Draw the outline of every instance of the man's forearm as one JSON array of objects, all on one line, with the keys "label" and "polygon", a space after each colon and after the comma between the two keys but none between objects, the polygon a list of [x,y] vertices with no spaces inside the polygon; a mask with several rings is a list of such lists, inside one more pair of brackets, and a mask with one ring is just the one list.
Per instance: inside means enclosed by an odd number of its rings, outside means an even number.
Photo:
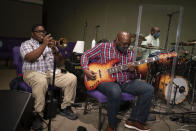
[{"label": "man's forearm", "polygon": [[44,50],[46,46],[47,45],[41,45],[40,47],[27,54],[26,54],[24,59],[29,62],[34,62],[35,61],[40,57]]}]

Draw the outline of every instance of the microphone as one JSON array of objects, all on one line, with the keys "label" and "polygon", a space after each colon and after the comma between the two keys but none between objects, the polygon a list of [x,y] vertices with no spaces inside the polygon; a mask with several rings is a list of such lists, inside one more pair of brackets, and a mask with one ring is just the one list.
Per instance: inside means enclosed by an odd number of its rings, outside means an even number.
[{"label": "microphone", "polygon": [[101,25],[97,25],[96,28],[99,28],[100,26]]},{"label": "microphone", "polygon": [[174,11],[172,12],[167,14],[167,16],[169,16],[179,13],[179,11]]}]

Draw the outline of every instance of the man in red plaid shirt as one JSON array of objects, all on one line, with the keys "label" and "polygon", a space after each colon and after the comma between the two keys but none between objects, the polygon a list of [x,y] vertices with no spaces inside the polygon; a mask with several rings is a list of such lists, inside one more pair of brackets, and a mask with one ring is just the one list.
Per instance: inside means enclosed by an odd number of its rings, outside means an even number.
[{"label": "man in red plaid shirt", "polygon": [[128,70],[127,70],[112,74],[112,78],[116,78],[116,82],[101,82],[96,89],[103,93],[103,94],[107,96],[108,100],[107,104],[108,118],[108,125],[105,131],[114,131],[116,127],[117,121],[116,116],[119,110],[122,94],[122,92],[126,92],[138,97],[136,105],[133,109],[131,114],[129,118],[125,123],[125,127],[138,130],[139,131],[149,131],[150,129],[144,125],[147,120],[151,104],[151,100],[153,95],[154,90],[153,86],[150,85],[145,82],[140,81],[133,78],[135,69],[135,65],[129,63],[134,60],[133,50],[129,48],[131,41],[131,36],[127,31],[122,31],[117,34],[116,40],[111,43],[100,43],[93,48],[85,52],[82,56],[81,61],[81,65],[84,72],[87,77],[93,80],[97,79],[96,78],[96,73],[93,71],[88,69],[88,64],[93,61],[103,64],[108,62],[113,59],[120,59],[119,63],[113,65],[116,66],[124,64],[128,64]]}]

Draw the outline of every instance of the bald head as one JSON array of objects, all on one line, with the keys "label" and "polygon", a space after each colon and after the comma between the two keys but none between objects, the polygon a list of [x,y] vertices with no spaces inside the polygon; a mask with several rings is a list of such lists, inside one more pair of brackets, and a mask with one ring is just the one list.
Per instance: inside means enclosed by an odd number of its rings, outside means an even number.
[{"label": "bald head", "polygon": [[131,36],[128,32],[124,31],[120,31],[117,35],[116,42],[117,49],[123,53],[125,53],[127,50],[131,42]]},{"label": "bald head", "polygon": [[159,27],[152,27],[151,32],[152,36],[153,35],[160,32],[160,31]]},{"label": "bald head", "polygon": [[[118,44],[122,43],[123,44],[128,44],[126,43],[130,44],[131,42],[131,36],[128,32],[124,31],[119,31],[121,32],[118,32],[116,40],[117,40],[117,44]],[[120,42],[121,43],[119,43],[119,42]]]},{"label": "bald head", "polygon": [[125,31],[120,31],[119,33],[118,31],[117,38],[118,40],[122,42],[124,41],[129,42],[130,42],[131,35],[127,32]]}]

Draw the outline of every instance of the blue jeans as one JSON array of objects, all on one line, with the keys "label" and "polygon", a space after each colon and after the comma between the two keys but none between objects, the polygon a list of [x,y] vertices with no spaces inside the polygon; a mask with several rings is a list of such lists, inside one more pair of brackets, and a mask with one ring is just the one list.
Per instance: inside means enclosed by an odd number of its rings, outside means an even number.
[{"label": "blue jeans", "polygon": [[97,89],[105,95],[106,95],[108,100],[107,103],[107,110],[109,126],[115,129],[117,121],[116,116],[119,110],[122,96],[122,92],[126,92],[138,97],[136,104],[136,105],[132,110],[129,120],[133,122],[136,121],[138,121],[142,123],[145,123],[147,119],[151,105],[151,100],[153,95],[154,89],[151,85],[145,82],[137,80],[132,80],[128,83],[123,84],[119,84],[114,82],[104,82],[100,84],[97,88]]}]

